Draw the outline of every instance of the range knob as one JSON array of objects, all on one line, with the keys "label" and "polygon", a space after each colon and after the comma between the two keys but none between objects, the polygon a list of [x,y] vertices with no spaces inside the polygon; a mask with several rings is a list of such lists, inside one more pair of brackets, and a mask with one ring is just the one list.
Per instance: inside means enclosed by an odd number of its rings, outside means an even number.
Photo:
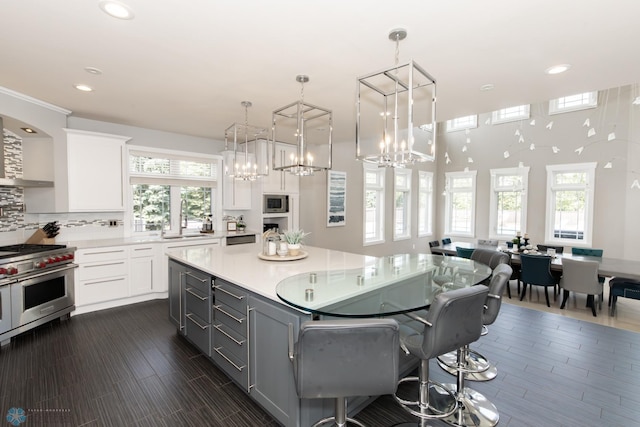
[{"label": "range knob", "polygon": [[45,261],[37,261],[33,264],[35,264],[35,268],[45,268],[47,266],[47,262]]},{"label": "range knob", "polygon": [[7,270],[7,274],[10,275],[14,275],[18,273],[18,269],[14,267],[8,267]]},{"label": "range knob", "polygon": [[48,258],[46,261],[47,264],[53,264],[55,262],[54,258]]},{"label": "range knob", "polygon": [[0,268],[0,275],[6,275],[8,272],[7,268],[1,267]]}]

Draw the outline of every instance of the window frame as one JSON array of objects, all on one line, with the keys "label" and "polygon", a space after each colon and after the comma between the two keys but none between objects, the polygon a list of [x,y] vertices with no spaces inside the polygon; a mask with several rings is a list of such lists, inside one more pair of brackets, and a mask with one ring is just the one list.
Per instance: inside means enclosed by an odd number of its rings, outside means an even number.
[{"label": "window frame", "polygon": [[[564,113],[589,109],[597,108],[598,102],[598,91],[587,91],[589,92],[584,92],[566,96],[553,99],[549,101],[549,115],[561,114]],[[560,106],[563,99],[579,96],[583,96],[588,95],[588,101],[579,105],[575,105],[568,107]]]},{"label": "window frame", "polygon": [[[530,104],[524,104],[522,105],[507,107],[502,109],[496,110],[492,112],[492,124],[500,124],[512,122],[529,119],[530,117]],[[515,114],[508,113],[508,110],[519,109],[524,108],[524,112],[520,113],[513,113]]]},{"label": "window frame", "polygon": [[[490,238],[499,239],[505,239],[508,241],[515,237],[515,233],[511,235],[502,234],[498,233],[498,193],[509,191],[513,192],[519,190],[521,199],[520,224],[516,231],[526,232],[527,228],[527,210],[528,178],[530,167],[517,167],[515,168],[504,168],[490,169],[491,180],[490,187]],[[522,184],[520,185],[498,187],[498,178],[504,176],[520,176],[522,179]]]},{"label": "window frame", "polygon": [[[445,173],[445,235],[461,237],[475,237],[475,222],[477,183],[477,171],[450,172]],[[461,193],[464,192],[471,192],[471,207],[469,230],[468,232],[457,231],[451,230],[452,201],[453,203],[452,194],[455,193]],[[452,181],[459,178],[466,179],[471,179],[471,186],[464,188],[454,188]]]},{"label": "window frame", "polygon": [[[545,243],[588,247],[592,245],[594,216],[595,202],[594,204],[596,171],[597,162],[590,162],[584,163],[549,165],[546,166],[547,175],[546,196],[545,237]],[[585,191],[585,210],[583,240],[556,237],[554,236],[555,226],[555,192],[564,190],[581,190]],[[562,173],[569,173],[572,172],[583,172],[587,174],[587,182],[584,184],[555,184],[555,175]]]},{"label": "window frame", "polygon": [[454,132],[464,130],[478,128],[478,114],[471,114],[473,115],[463,116],[452,119],[446,121],[446,132]]},{"label": "window frame", "polygon": [[[385,243],[385,204],[386,182],[386,168],[379,168],[373,164],[363,163],[363,246],[370,246]],[[371,239],[367,239],[367,191],[375,191],[377,194],[377,204],[375,208],[375,215],[378,221],[375,225],[377,229],[375,237]],[[376,172],[376,184],[367,184],[367,173]]]},{"label": "window frame", "polygon": [[[425,171],[418,171],[418,237],[432,236],[433,234],[434,191],[433,172]],[[421,200],[423,196],[426,197],[426,207],[423,208],[421,204]],[[423,178],[427,179],[427,184],[423,185]]]},{"label": "window frame", "polygon": [[[411,239],[411,209],[412,187],[412,170],[404,168],[394,168],[393,216],[393,241]],[[404,227],[402,233],[397,233],[396,223],[398,219],[398,209],[396,205],[396,200],[399,192],[404,193],[403,201]],[[398,179],[402,176],[404,176],[405,185],[401,187],[398,183]]]},{"label": "window frame", "polygon": [[[127,145],[126,150],[126,165],[123,182],[126,188],[125,213],[123,221],[125,237],[158,235],[158,231],[153,230],[141,231],[135,231],[133,221],[133,184],[162,184],[170,186],[170,217],[169,232],[176,235],[180,226],[179,221],[180,213],[181,187],[195,187],[210,188],[214,191],[212,196],[214,229],[222,229],[222,179],[223,167],[222,156],[191,152],[165,149],[152,147]],[[156,157],[165,159],[204,163],[211,163],[215,168],[213,176],[201,177],[188,176],[184,177],[174,174],[160,175],[131,172],[130,163],[132,156],[143,156]]]}]

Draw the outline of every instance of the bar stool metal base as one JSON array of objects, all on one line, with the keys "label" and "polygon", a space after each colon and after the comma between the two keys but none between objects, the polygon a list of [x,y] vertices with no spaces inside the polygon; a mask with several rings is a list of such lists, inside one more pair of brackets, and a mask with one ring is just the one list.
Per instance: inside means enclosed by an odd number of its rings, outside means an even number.
[{"label": "bar stool metal base", "polygon": [[[494,379],[497,375],[497,367],[481,354],[471,349],[468,349],[465,360],[466,364],[465,379],[473,381],[488,381]],[[444,370],[453,375],[457,375],[457,352],[453,351],[437,357],[438,365]]]},{"label": "bar stool metal base", "polygon": [[334,406],[335,406],[335,416],[325,418],[318,421],[311,426],[314,427],[318,427],[325,424],[331,422],[331,425],[335,425],[339,427],[347,427],[348,423],[356,425],[360,427],[366,427],[365,425],[354,419],[346,417],[347,410],[346,407],[346,398],[336,398]]},{"label": "bar stool metal base", "polygon": [[438,420],[432,420],[425,419],[415,422],[406,422],[398,424],[395,424],[391,427],[450,427],[450,425],[442,421]]},{"label": "bar stool metal base", "polygon": [[[458,392],[458,409],[454,414],[443,420],[447,423],[454,426],[467,427],[493,427],[497,425],[499,420],[499,414],[497,408],[482,394],[465,386],[460,394]],[[456,384],[444,384],[450,390],[456,390]]]},{"label": "bar stool metal base", "polygon": [[[422,384],[419,377],[406,377],[399,380],[399,385],[406,382],[419,382],[421,390],[419,392],[420,396],[416,399],[409,400],[398,396],[401,392],[399,389],[394,396],[397,402],[407,411],[411,414],[419,418],[430,420],[449,417],[454,414],[457,408],[457,401],[455,392],[441,384],[435,382],[429,381],[426,386]],[[421,402],[426,400],[428,406]],[[427,395],[425,400],[423,394]],[[414,394],[418,390],[413,390]]]}]

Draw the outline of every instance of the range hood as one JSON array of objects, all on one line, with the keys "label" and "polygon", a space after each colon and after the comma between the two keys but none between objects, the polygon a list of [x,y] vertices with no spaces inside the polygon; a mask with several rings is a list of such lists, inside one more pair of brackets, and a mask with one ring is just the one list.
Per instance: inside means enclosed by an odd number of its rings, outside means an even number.
[{"label": "range hood", "polygon": [[19,178],[7,178],[5,175],[5,161],[4,138],[4,134],[3,119],[0,115],[0,130],[2,130],[2,138],[3,136],[2,145],[0,148],[0,187],[53,187],[54,185],[52,181],[31,180]]}]

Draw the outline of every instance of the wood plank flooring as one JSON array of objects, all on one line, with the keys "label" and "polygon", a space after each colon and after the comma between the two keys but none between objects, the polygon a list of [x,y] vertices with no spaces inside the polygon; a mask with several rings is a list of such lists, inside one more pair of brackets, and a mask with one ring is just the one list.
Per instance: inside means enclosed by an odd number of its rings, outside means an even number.
[{"label": "wood plank flooring", "polygon": [[[236,427],[277,426],[274,421],[193,347],[176,333],[175,328],[167,319],[168,304],[165,299],[71,317],[68,321],[54,322],[21,335],[0,350],[0,415],[4,418],[11,407],[26,409],[28,417],[23,426],[226,426]],[[640,334],[511,304],[503,304],[498,320],[489,329],[489,333],[472,346],[498,364],[498,377],[490,382],[467,384],[486,395],[497,407],[500,413],[499,427],[533,426],[537,427],[640,426]],[[389,426],[413,419],[388,396],[382,396],[355,417],[373,427]],[[431,374],[435,380],[448,383],[455,380],[432,362]]]}]

